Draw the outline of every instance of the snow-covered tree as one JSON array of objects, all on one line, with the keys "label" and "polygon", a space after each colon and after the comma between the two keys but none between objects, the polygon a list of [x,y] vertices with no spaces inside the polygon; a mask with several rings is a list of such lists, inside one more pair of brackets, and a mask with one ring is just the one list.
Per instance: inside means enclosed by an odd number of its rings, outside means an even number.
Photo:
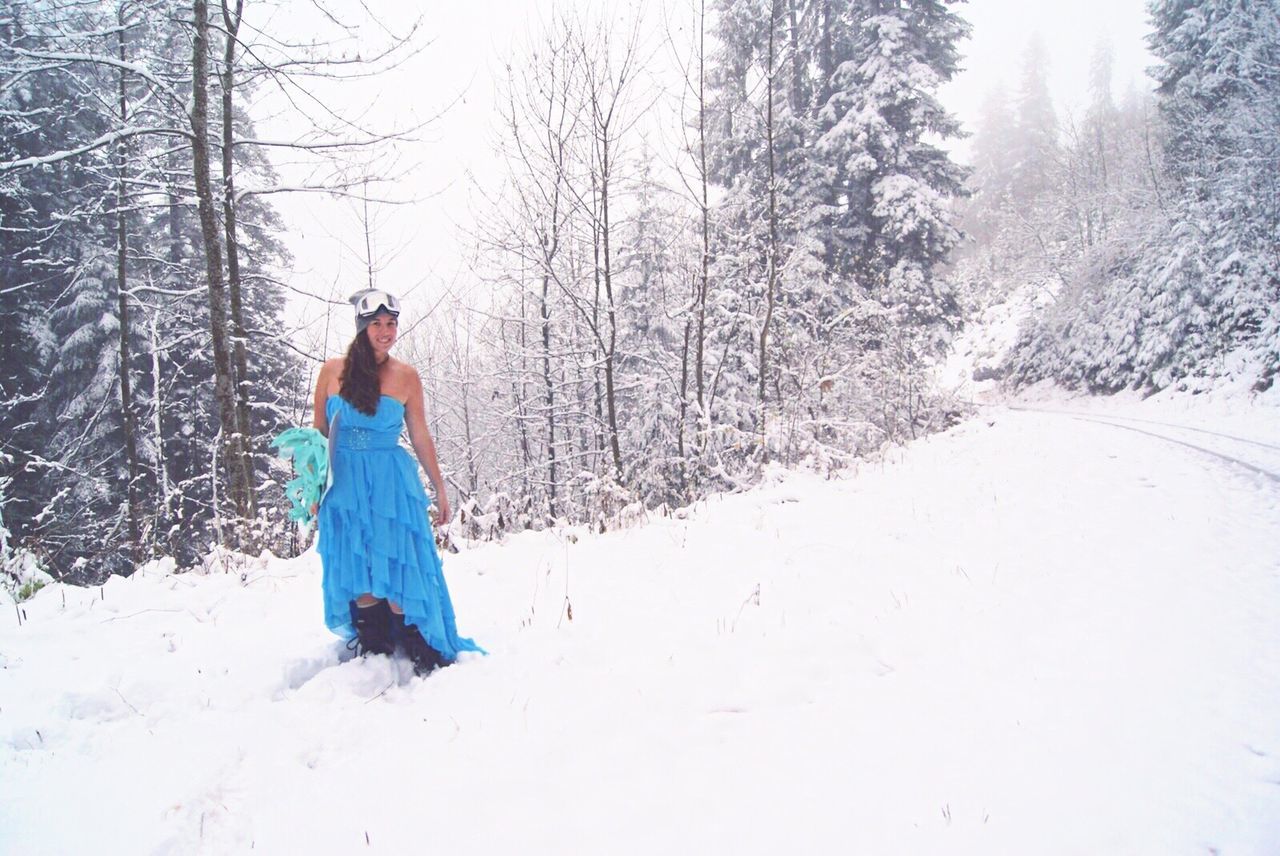
[{"label": "snow-covered tree", "polygon": [[1146,98],[1131,96],[1114,105],[1105,89],[1105,64],[1098,71],[1091,108],[1068,139],[1063,200],[1075,226],[1078,254],[1061,262],[1063,288],[1053,308],[1029,325],[1009,365],[1015,381],[1049,378],[1105,392],[1128,387],[1159,389],[1195,376],[1238,375],[1266,388],[1280,369],[1280,241],[1274,229],[1280,214],[1280,146],[1280,28],[1275,3],[1161,0],[1150,5],[1154,30],[1149,43],[1162,64],[1156,66],[1158,121]]},{"label": "snow-covered tree", "polygon": [[[0,160],[0,181],[19,192],[3,215],[15,267],[6,273],[6,285],[26,298],[6,304],[5,321],[26,334],[6,341],[6,375],[20,382],[5,390],[13,482],[10,520],[16,539],[47,556],[50,566],[87,578],[129,569],[145,550],[175,551],[188,562],[213,539],[212,524],[218,517],[211,452],[220,421],[207,410],[209,316],[198,271],[204,257],[189,206],[192,164],[175,141],[192,136],[185,109],[191,89],[190,39],[168,0],[90,4],[34,0],[10,5],[12,15],[0,23],[5,97],[13,99],[0,120],[11,124]],[[270,233],[280,228],[260,200],[243,200],[244,314],[259,341],[249,382],[254,390],[260,444],[281,425],[280,400],[290,393],[296,361],[278,340],[282,246]],[[234,159],[249,169],[264,164],[260,151],[241,146]],[[252,136],[251,121],[242,114],[235,119],[245,137]],[[264,453],[254,481],[267,477]]]},{"label": "snow-covered tree", "polygon": [[1014,117],[1008,94],[1003,85],[998,85],[985,94],[978,116],[971,147],[971,197],[963,207],[962,228],[972,240],[984,247],[992,247],[996,237],[1012,218],[1014,210],[1015,162],[1009,156],[1010,141],[1015,137]]},{"label": "snow-covered tree", "polygon": [[1022,74],[1016,94],[1014,133],[1009,142],[1008,156],[1013,165],[1015,202],[1022,206],[1036,203],[1057,189],[1060,154],[1059,123],[1048,86],[1048,55],[1042,38],[1037,34],[1030,39],[1024,52]]},{"label": "snow-covered tree", "polygon": [[1162,109],[1169,131],[1164,153],[1177,208],[1174,229],[1197,246],[1208,281],[1194,283],[1169,270],[1170,283],[1205,315],[1204,324],[1195,328],[1204,345],[1195,356],[1211,357],[1238,347],[1261,348],[1260,382],[1268,385],[1280,367],[1280,240],[1274,226],[1280,219],[1280,143],[1280,9],[1270,0],[1204,0],[1200,2],[1158,0],[1150,6],[1155,29],[1150,46],[1163,63],[1156,70]]}]

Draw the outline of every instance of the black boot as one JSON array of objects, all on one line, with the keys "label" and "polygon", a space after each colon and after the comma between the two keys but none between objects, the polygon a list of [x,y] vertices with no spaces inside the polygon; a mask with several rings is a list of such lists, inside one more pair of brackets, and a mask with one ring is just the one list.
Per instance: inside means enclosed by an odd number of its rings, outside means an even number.
[{"label": "black boot", "polygon": [[406,654],[414,665],[415,674],[424,678],[437,668],[442,668],[451,664],[439,651],[426,642],[416,625],[405,625],[403,614],[392,612],[392,621]]},{"label": "black boot", "polygon": [[361,606],[353,600],[350,607],[352,620],[357,636],[348,643],[348,648],[355,651],[358,656],[369,654],[380,654],[389,655],[394,652],[394,642],[391,632],[391,610],[386,600],[379,600],[368,606]]}]

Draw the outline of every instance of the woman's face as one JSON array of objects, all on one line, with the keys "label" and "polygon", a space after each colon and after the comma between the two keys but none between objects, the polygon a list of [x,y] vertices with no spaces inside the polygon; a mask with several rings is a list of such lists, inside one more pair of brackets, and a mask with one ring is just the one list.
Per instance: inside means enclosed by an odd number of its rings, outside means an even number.
[{"label": "woman's face", "polygon": [[378,313],[367,327],[366,332],[372,347],[379,360],[385,358],[397,338],[398,330],[398,319],[386,313]]}]

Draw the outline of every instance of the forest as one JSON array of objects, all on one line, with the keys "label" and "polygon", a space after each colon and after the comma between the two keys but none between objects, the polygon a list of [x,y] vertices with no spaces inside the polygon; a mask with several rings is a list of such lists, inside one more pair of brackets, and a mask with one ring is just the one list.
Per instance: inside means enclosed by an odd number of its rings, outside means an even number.
[{"label": "forest", "polygon": [[[1106,49],[1095,51],[1087,111],[1059,114],[1049,93],[1043,49],[1029,45],[1020,80],[990,95],[971,139],[972,164],[960,164],[948,145],[966,132],[937,96],[963,65],[964,3],[935,0],[694,0],[673,6],[679,27],[582,8],[552,14],[508,61],[493,127],[504,180],[486,193],[471,240],[475,300],[440,302],[396,351],[419,368],[458,516],[452,537],[478,539],[570,521],[602,529],[756,483],[767,468],[803,466],[830,473],[882,448],[955,424],[969,404],[937,384],[937,367],[979,310],[1021,296],[1031,305],[1014,348],[983,370],[1013,388],[1046,381],[1092,393],[1199,388],[1227,375],[1266,390],[1280,370],[1280,20],[1276,0],[1151,0],[1149,46],[1156,59],[1151,88],[1115,93]],[[312,96],[318,85],[377,75],[419,49],[430,24],[362,46],[297,39],[264,27],[268,4],[242,0],[0,0],[0,574],[14,586],[34,569],[66,582],[95,583],[159,555],[193,567],[214,547],[289,555],[304,547],[280,489],[290,474],[269,443],[285,427],[309,423],[310,385],[323,350],[313,338],[286,335],[291,262],[272,200],[279,193],[326,193],[368,199],[370,184],[390,180],[377,152],[409,128],[367,129]],[[269,94],[294,109],[308,132],[287,142],[262,138],[254,112]],[[272,161],[284,152],[322,163],[305,187],[281,182]],[[658,55],[679,71],[660,99],[649,69]]]}]

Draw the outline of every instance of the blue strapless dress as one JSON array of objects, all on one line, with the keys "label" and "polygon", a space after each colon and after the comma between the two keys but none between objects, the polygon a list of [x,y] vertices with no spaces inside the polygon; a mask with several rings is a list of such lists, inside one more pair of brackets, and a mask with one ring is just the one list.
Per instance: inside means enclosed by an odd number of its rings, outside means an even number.
[{"label": "blue strapless dress", "polygon": [[325,617],[328,628],[348,639],[354,636],[349,603],[366,592],[402,606],[407,624],[416,625],[428,643],[451,661],[462,651],[483,651],[471,640],[457,636],[455,616],[427,515],[431,502],[420,481],[418,464],[398,443],[404,424],[404,405],[393,397],[383,395],[373,416],[360,412],[338,394],[327,398],[326,409],[331,438],[331,485],[320,504],[318,515],[318,550],[322,558]]}]

